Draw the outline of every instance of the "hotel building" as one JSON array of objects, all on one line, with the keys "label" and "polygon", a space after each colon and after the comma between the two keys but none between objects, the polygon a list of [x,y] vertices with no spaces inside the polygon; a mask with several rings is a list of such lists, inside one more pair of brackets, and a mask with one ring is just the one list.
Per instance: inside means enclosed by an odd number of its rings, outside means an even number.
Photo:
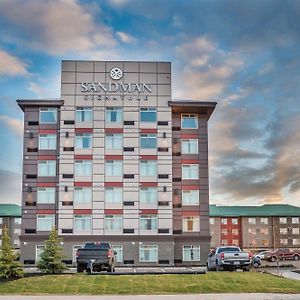
[{"label": "hotel building", "polygon": [[95,61],[63,61],[61,73],[61,98],[57,100],[17,100],[18,104],[24,112],[24,153],[22,203],[21,259],[25,264],[35,264],[51,229],[55,224],[63,241],[65,260],[68,264],[74,262],[76,250],[87,242],[110,241],[117,252],[118,265],[150,266],[163,265],[204,265],[210,248],[208,154],[208,136],[207,123],[217,103],[185,100],[173,101],[171,93],[171,62]]}]

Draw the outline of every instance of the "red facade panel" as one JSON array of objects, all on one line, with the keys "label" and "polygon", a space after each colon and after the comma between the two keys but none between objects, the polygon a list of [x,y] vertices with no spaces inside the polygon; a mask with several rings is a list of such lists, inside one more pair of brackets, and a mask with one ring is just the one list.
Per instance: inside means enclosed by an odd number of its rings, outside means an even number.
[{"label": "red facade panel", "polygon": [[56,134],[57,132],[57,130],[55,129],[39,129],[39,134]]},{"label": "red facade panel", "polygon": [[55,210],[51,209],[38,209],[37,212],[37,214],[55,214]]},{"label": "red facade panel", "polygon": [[37,185],[37,187],[56,187],[57,184],[54,182],[38,182]]},{"label": "red facade panel", "polygon": [[93,128],[75,128],[75,133],[93,133]]},{"label": "red facade panel", "polygon": [[140,214],[144,215],[149,214],[158,214],[158,210],[156,209],[141,209],[140,212]]},{"label": "red facade panel", "polygon": [[157,133],[157,129],[150,128],[146,129],[148,128],[142,128],[141,130],[140,128],[140,133]]},{"label": "red facade panel", "polygon": [[105,187],[122,187],[123,186],[123,182],[106,182],[104,183]]},{"label": "red facade panel", "polygon": [[182,185],[182,190],[199,190],[200,188],[200,186],[198,185],[184,185],[183,187]]},{"label": "red facade panel", "polygon": [[74,209],[73,212],[74,216],[75,214],[77,215],[88,214],[92,214],[92,209]]},{"label": "red facade panel", "polygon": [[123,133],[123,128],[105,128],[105,133]]},{"label": "red facade panel", "polygon": [[182,216],[188,217],[195,216],[200,216],[200,212],[198,211],[182,211]]},{"label": "red facade panel", "polygon": [[123,160],[123,155],[105,155],[105,160]]},{"label": "red facade panel", "polygon": [[192,134],[182,133],[181,136],[182,139],[197,139],[199,137],[198,134]]},{"label": "red facade panel", "polygon": [[39,155],[38,158],[38,160],[55,160],[58,158],[56,156],[52,155]]},{"label": "red facade panel", "polygon": [[92,182],[74,182],[74,186],[79,187],[92,187]]},{"label": "red facade panel", "polygon": [[75,154],[74,157],[75,160],[91,160],[93,159],[93,155],[81,155]]},{"label": "red facade panel", "polygon": [[140,158],[140,160],[157,160],[157,155],[141,155]]},{"label": "red facade panel", "polygon": [[197,159],[182,159],[182,164],[198,164],[199,162],[199,160]]},{"label": "red facade panel", "polygon": [[158,183],[156,182],[140,182],[140,187],[157,187],[158,185]]},{"label": "red facade panel", "polygon": [[107,214],[112,215],[118,215],[123,214],[123,210],[121,209],[105,209],[104,212],[104,214],[109,215]]}]

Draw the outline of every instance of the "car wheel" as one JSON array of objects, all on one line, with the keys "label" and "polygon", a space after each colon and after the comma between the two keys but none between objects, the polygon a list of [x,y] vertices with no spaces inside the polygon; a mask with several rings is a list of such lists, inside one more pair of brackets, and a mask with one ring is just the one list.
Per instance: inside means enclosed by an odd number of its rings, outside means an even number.
[{"label": "car wheel", "polygon": [[256,269],[257,268],[259,267],[259,263],[258,262],[254,262],[253,265]]},{"label": "car wheel", "polygon": [[84,265],[77,265],[77,273],[82,273],[84,270]]},{"label": "car wheel", "polygon": [[294,255],[294,260],[297,261],[298,261],[300,257],[298,256],[300,255]]},{"label": "car wheel", "polygon": [[276,261],[276,257],[274,256],[272,256],[271,259],[272,262],[275,262]]}]

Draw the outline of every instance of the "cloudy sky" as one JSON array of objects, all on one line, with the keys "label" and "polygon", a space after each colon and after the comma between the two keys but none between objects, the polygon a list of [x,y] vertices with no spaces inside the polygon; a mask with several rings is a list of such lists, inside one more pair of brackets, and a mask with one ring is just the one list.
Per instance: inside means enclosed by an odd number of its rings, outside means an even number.
[{"label": "cloudy sky", "polygon": [[172,62],[173,94],[174,99],[193,99],[218,101],[218,106],[209,123],[210,175],[211,203],[230,205],[244,204],[285,203],[300,205],[300,54],[300,1],[271,1],[265,0],[233,1],[121,0],[84,1],[74,0],[0,0],[0,202],[20,203],[20,194],[22,163],[22,114],[15,101],[20,98],[59,98],[60,64],[62,59],[117,60],[160,60]]}]

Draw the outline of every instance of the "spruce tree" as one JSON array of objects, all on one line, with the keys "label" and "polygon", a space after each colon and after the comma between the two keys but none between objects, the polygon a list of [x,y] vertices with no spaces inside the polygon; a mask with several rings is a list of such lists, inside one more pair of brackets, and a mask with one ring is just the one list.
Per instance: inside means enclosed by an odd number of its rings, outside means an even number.
[{"label": "spruce tree", "polygon": [[3,229],[2,236],[2,243],[0,253],[0,278],[19,278],[24,276],[24,271],[22,266],[17,260],[18,253],[14,253],[6,225]]},{"label": "spruce tree", "polygon": [[49,238],[45,241],[45,246],[43,251],[41,254],[40,259],[37,266],[39,270],[40,270],[44,273],[53,274],[58,274],[62,273],[66,270],[68,269],[66,265],[66,264],[61,261],[63,257],[62,253],[62,249],[61,245],[62,239],[58,237],[58,233],[56,228],[54,226],[49,234]]}]

